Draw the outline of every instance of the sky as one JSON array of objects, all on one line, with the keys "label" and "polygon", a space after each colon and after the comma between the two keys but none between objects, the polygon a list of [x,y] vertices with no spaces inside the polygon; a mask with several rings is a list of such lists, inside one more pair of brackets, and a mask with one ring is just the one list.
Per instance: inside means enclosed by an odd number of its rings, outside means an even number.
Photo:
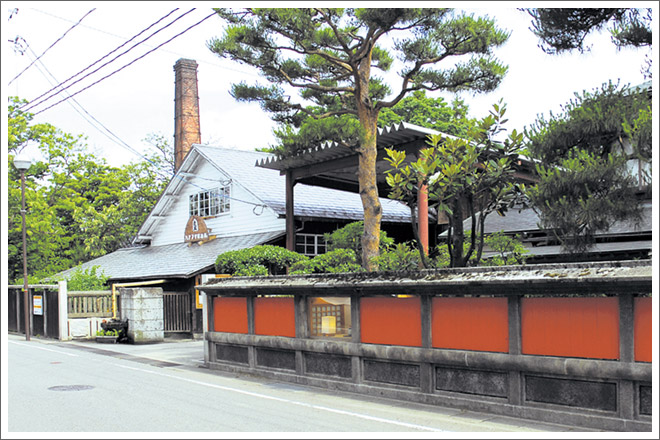
[{"label": "sky", "polygon": [[[34,122],[48,122],[67,133],[85,135],[89,151],[117,166],[140,158],[151,146],[144,140],[151,135],[161,135],[173,144],[174,122],[174,63],[182,57],[197,61],[202,143],[247,150],[266,147],[276,143],[272,131],[275,125],[256,103],[237,103],[229,94],[231,84],[244,81],[250,84],[263,80],[254,69],[217,56],[206,47],[207,41],[222,34],[223,22],[216,16],[207,17],[218,3],[200,2],[74,2],[2,1],[2,97],[15,96],[31,101],[26,110],[35,114]],[[477,15],[494,18],[499,27],[512,32],[508,42],[493,52],[510,69],[498,89],[485,95],[461,94],[474,117],[483,117],[501,97],[507,105],[508,129],[521,130],[535,121],[538,115],[556,113],[579,92],[593,90],[610,81],[636,85],[645,81],[641,69],[648,49],[626,49],[617,51],[606,32],[589,37],[592,51],[584,54],[575,52],[558,56],[547,55],[537,46],[538,42],[530,30],[531,17],[515,8],[536,5],[526,2],[450,2],[448,6],[468,8]],[[86,68],[177,8],[164,21],[65,84],[66,91],[45,101],[54,85],[64,81]],[[104,67],[98,68],[166,23],[185,13],[184,17]],[[626,6],[655,6],[655,2],[626,2]],[[451,93],[430,93],[429,96],[454,99]],[[333,2],[332,6],[354,6],[359,3]],[[222,6],[245,6],[239,2],[220,2]],[[37,157],[37,150],[23,152],[30,157]],[[434,4],[410,2],[410,6]],[[377,6],[388,6],[390,2],[378,2]],[[294,1],[281,6],[298,6]],[[68,94],[74,97],[58,103]],[[365,7],[377,3],[364,2]]]}]

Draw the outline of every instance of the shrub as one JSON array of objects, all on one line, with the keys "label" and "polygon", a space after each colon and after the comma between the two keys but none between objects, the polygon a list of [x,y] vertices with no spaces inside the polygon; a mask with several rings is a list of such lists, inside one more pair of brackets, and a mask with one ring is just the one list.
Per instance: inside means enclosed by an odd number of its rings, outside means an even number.
[{"label": "shrub", "polygon": [[104,290],[108,290],[111,288],[106,284],[109,277],[105,276],[103,272],[97,273],[101,266],[94,266],[84,270],[80,267],[77,267],[75,271],[67,278],[67,289],[70,291],[85,291]]},{"label": "shrub", "polygon": [[357,258],[355,252],[351,249],[335,249],[322,254],[318,255],[310,259],[300,261],[292,265],[290,269],[291,274],[327,273],[355,272],[363,270],[360,264],[357,263]]},{"label": "shrub", "polygon": [[[331,233],[324,234],[324,238],[326,242],[327,249],[330,251],[338,249],[351,249],[360,260],[362,255],[361,238],[364,232],[364,221],[358,221],[347,224],[343,227],[336,230]],[[380,235],[380,248],[381,252],[385,251],[389,246],[393,245],[394,240],[387,236],[386,232],[381,230]]]},{"label": "shrub", "polygon": [[[521,264],[525,264],[526,257],[522,254],[528,253],[528,251],[517,237],[511,237],[506,235],[501,231],[488,235],[484,240],[484,244],[492,250],[499,253],[499,254],[477,262],[475,258],[471,258],[469,265],[473,266],[477,265],[482,266],[497,266]],[[447,245],[443,244],[436,247],[436,255],[433,261],[433,265],[437,268],[448,267],[450,263],[450,258]],[[467,251],[469,244],[467,238],[464,244],[464,250]],[[472,232],[468,231],[468,236]]]},{"label": "shrub", "polygon": [[398,243],[398,244],[391,246],[380,254],[376,259],[379,270],[384,271],[407,271],[420,269],[420,258],[418,249],[408,243]]},{"label": "shrub", "polygon": [[523,245],[521,241],[516,237],[511,237],[504,234],[503,231],[491,234],[485,238],[485,245],[489,247],[494,251],[498,252],[500,254],[490,258],[484,262],[487,265],[498,266],[507,265],[524,264],[527,257],[523,255],[529,252]]},{"label": "shrub", "polygon": [[218,255],[215,264],[216,273],[221,273],[239,276],[252,276],[285,273],[287,267],[294,263],[308,259],[308,257],[278,246],[268,245],[260,245],[251,248],[229,251]]}]

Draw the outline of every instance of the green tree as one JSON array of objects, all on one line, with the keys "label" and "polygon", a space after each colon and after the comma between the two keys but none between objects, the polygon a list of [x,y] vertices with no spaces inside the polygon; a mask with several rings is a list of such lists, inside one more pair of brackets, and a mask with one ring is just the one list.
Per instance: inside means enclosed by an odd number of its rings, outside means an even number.
[{"label": "green tree", "polygon": [[526,132],[528,149],[533,157],[541,161],[538,167],[541,182],[529,192],[532,207],[539,215],[543,227],[553,231],[566,252],[577,254],[586,251],[594,242],[596,232],[608,230],[614,222],[626,220],[639,221],[641,214],[641,207],[635,193],[639,186],[650,183],[650,175],[640,181],[635,179],[627,166],[634,162],[642,170],[649,167],[652,158],[651,143],[651,103],[646,90],[632,90],[626,87],[620,88],[610,83],[593,92],[584,92],[562,108],[562,114],[552,115],[547,121],[542,115]]},{"label": "green tree", "polygon": [[[355,221],[348,224],[330,233],[324,234],[324,238],[328,251],[332,251],[338,249],[350,249],[358,256],[362,256],[362,245],[361,238],[364,233],[364,221]],[[386,232],[381,229],[379,243],[381,252],[394,244],[394,240],[388,236]],[[362,266],[365,266],[364,262],[361,262]]]},{"label": "green tree", "polygon": [[11,98],[8,110],[9,155],[8,210],[8,245],[9,279],[15,279],[22,274],[22,224],[20,212],[21,194],[19,174],[13,165],[13,156],[27,148],[40,151],[40,159],[34,162],[26,174],[26,226],[29,273],[43,278],[129,244],[159,196],[166,181],[153,162],[148,160],[129,164],[120,168],[111,167],[103,160],[85,152],[86,147],[81,136],[71,136],[49,124],[32,124],[32,114],[20,111],[21,99]]},{"label": "green tree", "polygon": [[[476,263],[480,260],[483,248],[485,219],[492,212],[502,213],[519,201],[524,191],[524,186],[517,183],[514,177],[515,162],[523,147],[523,135],[515,130],[501,143],[493,140],[503,129],[506,106],[501,103],[494,105],[490,114],[471,127],[466,136],[461,138],[438,135],[429,136],[429,147],[420,151],[420,157],[414,162],[407,163],[405,152],[387,149],[387,160],[392,168],[386,171],[388,184],[392,189],[388,197],[405,202],[410,208],[412,219],[417,208],[419,188],[428,186],[429,205],[437,208],[438,212],[446,215],[449,225],[447,241],[451,267],[465,267],[474,255]],[[412,225],[422,263],[427,269],[431,265],[420,242],[418,228],[413,220]],[[471,233],[467,238],[468,244],[465,248],[466,238],[463,223],[466,218],[471,218]]]},{"label": "green tree", "polygon": [[[392,108],[383,108],[380,112],[378,118],[378,127],[384,127],[405,122],[432,129],[445,133],[460,136],[465,135],[469,124],[473,122],[467,115],[469,109],[462,99],[455,98],[450,105],[442,98],[431,98],[427,96],[425,90],[417,90],[404,98]],[[349,115],[342,117],[318,119],[307,117],[296,127],[290,124],[283,124],[274,130],[278,145],[264,150],[284,157],[294,154],[311,145],[319,145],[333,135],[337,139],[350,139],[352,135],[358,128],[356,119]]]},{"label": "green tree", "polygon": [[607,231],[616,221],[640,221],[641,211],[635,195],[635,181],[626,168],[625,159],[621,156],[610,153],[603,157],[583,149],[577,149],[571,151],[554,166],[538,165],[540,181],[537,185],[529,188],[528,193],[533,209],[539,214],[541,227],[552,231],[561,243],[564,251],[574,255],[578,255],[588,250],[594,243],[596,232]]},{"label": "green tree", "polygon": [[67,279],[67,289],[70,291],[84,291],[109,290],[110,288],[107,284],[108,279],[98,265],[84,270],[80,267],[78,267],[71,273]]},{"label": "green tree", "polygon": [[[295,126],[308,116],[317,119],[331,118],[324,128],[334,131],[325,138],[345,142],[359,153],[358,179],[364,212],[365,231],[362,240],[362,260],[369,271],[376,268],[372,258],[379,254],[379,235],[382,211],[376,185],[376,143],[378,115],[382,109],[393,107],[407,95],[417,90],[490,91],[498,86],[507,69],[491,56],[491,50],[507,41],[509,35],[496,27],[493,20],[465,15],[456,15],[450,9],[358,9],[295,8],[291,9],[217,9],[218,15],[228,23],[223,36],[209,41],[209,48],[219,55],[256,67],[273,86],[238,84],[232,86],[232,94],[238,101],[258,101],[265,111],[272,113],[275,121]],[[393,57],[380,45],[382,41],[397,34],[404,37],[392,44],[402,63],[400,88],[390,95],[390,89],[374,72],[387,72],[393,64]],[[300,91],[303,104],[291,99],[285,87]],[[443,70],[433,68],[442,61],[447,61],[448,67]]]},{"label": "green tree", "polygon": [[[581,52],[588,51],[589,47],[585,45],[585,38],[590,34],[601,30],[608,26],[613,43],[620,49],[624,47],[652,47],[652,8],[530,8],[525,10],[533,19],[532,30],[541,42],[540,46],[545,53],[556,54],[566,51],[577,50]],[[647,78],[651,78],[651,58],[647,57],[646,65],[642,70]]]},{"label": "green tree", "polygon": [[442,97],[436,98],[427,97],[425,90],[418,90],[401,100],[398,104],[391,108],[385,108],[380,111],[378,123],[381,128],[394,124],[405,122],[432,129],[447,134],[458,136],[466,136],[469,126],[475,121],[468,117],[468,107],[463,100],[456,98],[449,105]]}]

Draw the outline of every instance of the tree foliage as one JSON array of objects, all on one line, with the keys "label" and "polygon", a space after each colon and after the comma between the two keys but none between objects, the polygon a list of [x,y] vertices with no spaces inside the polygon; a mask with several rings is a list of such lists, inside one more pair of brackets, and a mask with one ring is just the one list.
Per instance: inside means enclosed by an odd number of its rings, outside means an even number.
[{"label": "tree foliage", "polygon": [[[376,184],[376,142],[378,117],[381,110],[393,107],[407,95],[417,90],[490,91],[497,87],[506,71],[505,67],[492,57],[491,50],[507,41],[508,34],[498,29],[492,19],[457,14],[448,9],[361,9],[294,8],[290,9],[269,9],[217,9],[218,15],[228,23],[224,35],[209,42],[209,48],[217,54],[257,68],[272,85],[267,86],[240,84],[232,85],[232,94],[237,100],[257,102],[279,123],[291,125],[284,130],[298,129],[306,117],[317,119],[338,118],[309,130],[326,133],[317,137],[346,143],[360,154],[358,178],[364,212],[365,230],[362,239],[362,260],[370,271],[376,268],[370,261],[378,254],[381,210]],[[402,63],[400,88],[392,93],[389,87],[375,72],[387,72],[393,64],[394,56],[381,44],[387,37],[403,37],[394,41],[393,48]],[[291,89],[300,91],[300,100],[292,99],[289,93]],[[441,61],[446,61],[447,69],[434,68]]]},{"label": "tree foliage", "polygon": [[215,267],[216,273],[227,274],[238,276],[258,276],[272,274],[281,274],[285,273],[288,267],[297,262],[307,260],[308,257],[278,246],[268,245],[260,245],[250,248],[228,251],[221,254],[216,258]]},{"label": "tree foliage", "polygon": [[[594,242],[596,233],[606,231],[617,221],[639,221],[642,211],[635,192],[640,183],[632,176],[628,166],[633,161],[643,168],[650,165],[652,157],[651,131],[651,102],[646,90],[632,90],[626,87],[620,88],[610,83],[593,92],[584,92],[566,105],[560,115],[553,115],[547,120],[541,116],[526,133],[530,153],[542,162],[538,166],[541,182],[529,192],[532,206],[539,215],[543,227],[554,231],[566,251],[573,253],[585,252]],[[651,183],[648,175],[646,183]]]},{"label": "tree foliage", "polygon": [[[361,238],[364,232],[364,221],[355,221],[348,224],[330,233],[323,234],[326,245],[328,251],[339,249],[352,249],[357,256],[362,256],[362,249]],[[393,239],[387,235],[386,231],[380,230],[380,240],[379,240],[381,251],[386,249],[394,243]],[[365,266],[363,262],[361,266]]]},{"label": "tree foliage", "polygon": [[47,123],[32,124],[32,114],[21,111],[20,106],[24,101],[12,97],[8,110],[9,155],[8,210],[8,253],[9,279],[15,279],[22,274],[22,235],[20,174],[13,164],[13,157],[28,148],[32,151],[39,150],[39,157],[26,172],[26,230],[29,273],[42,278],[128,245],[159,196],[166,182],[156,165],[148,160],[134,163],[118,168],[109,166],[103,159],[87,153],[82,137],[68,134]]},{"label": "tree foliage", "polygon": [[442,97],[436,98],[427,97],[425,90],[415,91],[391,108],[385,108],[380,112],[378,121],[380,128],[404,122],[413,124],[455,136],[465,136],[470,126],[474,121],[468,117],[469,106],[461,99],[455,98],[449,105]]},{"label": "tree foliage", "polygon": [[107,290],[110,288],[107,284],[108,277],[101,271],[99,266],[92,266],[92,267],[84,270],[80,267],[77,267],[67,278],[67,287],[68,291],[84,291]]},{"label": "tree foliage", "polygon": [[[420,151],[419,158],[412,162],[407,162],[405,152],[387,148],[387,159],[392,168],[386,171],[388,185],[392,188],[388,197],[405,202],[410,207],[412,217],[417,207],[419,189],[426,185],[430,204],[447,217],[449,226],[447,240],[451,267],[464,267],[470,262],[473,252],[479,262],[483,248],[484,226],[486,217],[493,212],[502,213],[519,201],[524,189],[514,178],[515,162],[523,147],[523,135],[514,130],[502,144],[492,139],[504,129],[506,106],[501,103],[494,105],[490,114],[471,127],[466,136],[459,138],[433,134],[428,141],[429,147]],[[423,265],[428,268],[431,264],[426,256],[421,244],[417,227],[413,221],[413,230]],[[469,245],[465,248],[466,237],[463,221],[470,217],[473,234],[468,237]]]},{"label": "tree foliage", "polygon": [[[652,47],[652,8],[531,8],[524,10],[533,18],[532,31],[541,40],[540,46],[545,53],[556,54],[566,51],[577,50],[581,52],[591,50],[585,43],[585,38],[590,34],[608,27],[613,43],[619,48],[630,46],[635,47]],[[646,77],[651,77],[651,60],[647,57],[647,63],[643,71]]]},{"label": "tree foliage", "polygon": [[334,273],[357,272],[362,271],[362,266],[358,263],[358,259],[354,250],[346,248],[336,248],[325,253],[317,255],[312,258],[299,261],[295,263],[291,266],[291,274],[326,273]]},{"label": "tree foliage", "polygon": [[539,165],[538,169],[541,180],[536,186],[529,188],[528,192],[533,208],[539,215],[542,227],[553,231],[562,244],[564,250],[573,254],[579,254],[587,251],[594,242],[596,233],[600,231],[607,231],[614,222],[627,220],[640,221],[641,212],[635,196],[635,181],[627,170],[624,157],[612,153],[602,156],[583,149],[576,149],[571,151],[554,166]]},{"label": "tree foliage", "polygon": [[632,142],[633,150],[632,156],[647,162],[651,161],[652,156],[651,145],[651,103],[647,90],[641,89],[634,90],[627,86],[621,86],[610,82],[591,92],[584,91],[562,107],[562,112],[556,115],[552,113],[547,121],[542,114],[525,132],[528,139],[528,148],[531,154],[544,162],[552,164],[567,156],[569,151],[576,148],[589,150],[598,156],[604,157],[613,152],[624,154],[626,141]]}]

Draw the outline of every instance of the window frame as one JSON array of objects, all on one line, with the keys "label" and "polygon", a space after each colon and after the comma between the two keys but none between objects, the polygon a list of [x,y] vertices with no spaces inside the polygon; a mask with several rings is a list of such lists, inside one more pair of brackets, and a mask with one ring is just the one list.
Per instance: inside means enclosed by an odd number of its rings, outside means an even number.
[{"label": "window frame", "polygon": [[188,207],[190,216],[198,216],[204,218],[209,218],[230,213],[231,207],[231,185],[226,185],[209,190],[203,191],[189,195]]},{"label": "window frame", "polygon": [[[304,233],[296,233],[295,251],[303,255],[307,256],[312,257],[323,254],[327,252],[327,244],[324,238],[324,234]],[[312,247],[315,253],[308,253],[307,250],[308,246]],[[299,237],[305,239],[303,243],[298,243]],[[313,243],[309,243],[306,239],[313,238]],[[323,251],[319,253],[319,248],[323,247]],[[303,252],[299,252],[299,247],[302,247]]]}]

